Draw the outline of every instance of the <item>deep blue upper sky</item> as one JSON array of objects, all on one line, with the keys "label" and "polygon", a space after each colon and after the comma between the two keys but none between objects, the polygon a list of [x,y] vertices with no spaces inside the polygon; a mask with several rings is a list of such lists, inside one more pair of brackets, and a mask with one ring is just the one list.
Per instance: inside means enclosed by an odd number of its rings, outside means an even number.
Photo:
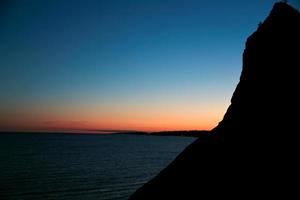
[{"label": "deep blue upper sky", "polygon": [[[213,126],[204,124],[217,122],[225,111],[238,80],[241,69],[242,54],[246,38],[255,31],[259,22],[265,19],[272,7],[274,0],[253,0],[249,1],[233,0],[180,0],[110,0],[102,1],[84,0],[80,1],[60,0],[7,0],[0,3],[0,110],[7,117],[0,117],[0,123],[12,122],[16,116],[36,118],[44,117],[42,122],[32,120],[32,123],[43,123],[48,120],[82,121],[92,110],[91,118],[99,116],[109,116],[115,120],[115,124],[122,124],[118,128],[132,128],[149,129],[154,119],[145,117],[134,127],[134,121],[125,124],[124,120],[132,111],[132,116],[153,115],[161,115],[168,119],[167,113],[189,115],[190,110],[197,110],[190,120],[199,121],[199,127],[190,125],[191,129]],[[213,122],[202,122],[202,114],[208,115],[211,110]],[[100,119],[101,128],[114,128],[112,123],[106,126]],[[299,1],[289,1],[293,5],[299,7]],[[172,129],[172,125],[164,124],[165,128]],[[162,109],[169,105],[174,105],[167,109]],[[19,118],[16,123],[23,124]],[[158,112],[148,114],[155,109]],[[181,128],[190,128],[183,124]],[[180,108],[182,112],[173,111]],[[186,105],[189,109],[185,110]]]}]

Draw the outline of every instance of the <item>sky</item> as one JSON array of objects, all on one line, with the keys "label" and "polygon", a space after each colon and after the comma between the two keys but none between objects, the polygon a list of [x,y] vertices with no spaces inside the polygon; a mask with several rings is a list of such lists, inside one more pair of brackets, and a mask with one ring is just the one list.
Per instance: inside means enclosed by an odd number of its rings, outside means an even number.
[{"label": "sky", "polygon": [[[238,82],[242,66],[242,55],[247,37],[256,30],[258,23],[266,18],[276,0],[253,0],[249,1],[233,0],[105,0],[1,0],[0,11],[0,131],[58,131],[127,130],[155,131],[170,130],[210,130],[221,120],[229,104],[233,92]],[[300,9],[300,2],[290,0],[290,4]]]}]

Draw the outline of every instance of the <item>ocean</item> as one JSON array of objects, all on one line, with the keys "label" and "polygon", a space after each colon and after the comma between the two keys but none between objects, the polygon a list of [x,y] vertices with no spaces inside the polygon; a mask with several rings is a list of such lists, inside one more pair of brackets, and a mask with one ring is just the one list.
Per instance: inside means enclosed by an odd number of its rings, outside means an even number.
[{"label": "ocean", "polygon": [[10,133],[4,134],[0,134],[0,200],[38,200],[42,199],[69,200],[125,200],[138,188],[155,176],[158,172],[168,165],[185,147],[196,139],[188,137],[164,136],[130,135],[115,134],[109,135],[60,134],[38,133],[22,133],[16,134]]}]

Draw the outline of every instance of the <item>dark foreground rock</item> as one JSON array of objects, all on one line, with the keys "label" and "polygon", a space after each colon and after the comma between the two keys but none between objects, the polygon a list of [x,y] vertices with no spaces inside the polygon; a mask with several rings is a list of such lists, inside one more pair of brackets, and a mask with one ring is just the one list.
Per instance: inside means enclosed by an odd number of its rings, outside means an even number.
[{"label": "dark foreground rock", "polygon": [[276,3],[267,18],[247,40],[243,58],[243,68],[240,80],[234,93],[229,107],[222,121],[208,134],[203,135],[188,147],[167,167],[154,178],[139,189],[131,196],[129,200],[190,199],[214,199],[218,197],[236,199],[250,198],[255,199],[264,198],[268,199],[276,197],[286,199],[299,198],[299,152],[300,147],[298,137],[299,95],[300,43],[300,15],[298,11],[285,3]]}]

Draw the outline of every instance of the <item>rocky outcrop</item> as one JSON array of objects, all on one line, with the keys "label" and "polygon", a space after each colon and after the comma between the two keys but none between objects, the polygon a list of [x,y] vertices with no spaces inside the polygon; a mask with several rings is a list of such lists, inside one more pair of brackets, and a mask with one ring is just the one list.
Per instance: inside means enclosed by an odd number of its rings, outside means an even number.
[{"label": "rocky outcrop", "polygon": [[[239,83],[233,95],[231,102],[232,102],[223,119],[214,131],[219,132],[231,132],[233,137],[241,137],[245,139],[253,137],[257,138],[257,134],[249,134],[254,131],[265,130],[272,135],[265,134],[260,137],[266,136],[268,139],[276,134],[267,131],[274,127],[277,130],[285,131],[292,126],[291,122],[296,118],[290,113],[294,110],[293,106],[297,107],[296,96],[299,91],[298,82],[298,69],[300,66],[300,62],[299,58],[300,54],[300,38],[300,16],[299,12],[290,6],[284,3],[276,3],[273,8],[269,16],[247,40],[246,44],[246,48],[243,55],[243,68]],[[244,133],[237,135],[241,131]],[[245,130],[250,133],[245,134]]]},{"label": "rocky outcrop", "polygon": [[209,134],[204,135],[189,146],[166,168],[160,172],[157,176],[135,192],[129,199],[133,200],[178,199],[213,199],[217,197],[239,199],[250,198],[264,198],[283,197],[287,199],[291,196],[299,195],[297,185],[299,174],[298,153],[300,148],[297,131],[299,103],[299,75],[298,68],[300,68],[300,13],[286,3],[276,3],[266,20],[260,24],[257,30],[247,39],[246,46],[243,56],[243,67],[241,77],[233,96],[229,107],[222,121]]}]

